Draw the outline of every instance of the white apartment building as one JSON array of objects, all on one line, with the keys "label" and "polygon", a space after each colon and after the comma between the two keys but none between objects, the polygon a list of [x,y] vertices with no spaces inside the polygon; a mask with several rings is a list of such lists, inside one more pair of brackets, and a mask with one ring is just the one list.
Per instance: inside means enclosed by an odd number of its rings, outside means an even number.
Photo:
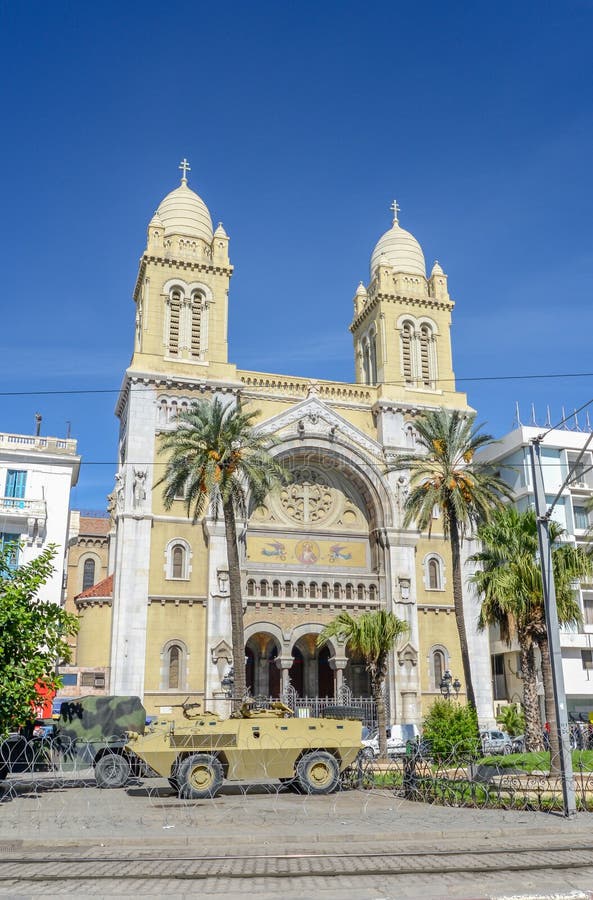
[{"label": "white apartment building", "polygon": [[54,562],[55,572],[39,592],[43,601],[63,602],[64,563],[67,546],[70,496],[70,489],[77,483],[80,465],[76,440],[34,435],[25,435],[0,432],[0,547],[12,547],[11,565],[16,566],[30,561],[51,543],[58,546],[58,554]]},{"label": "white apartment building", "polygon": [[[516,507],[522,510],[534,505],[534,496],[529,446],[533,438],[548,431],[542,443],[542,469],[548,507],[553,502],[570,470],[574,472],[570,485],[563,490],[551,517],[566,530],[566,539],[582,546],[588,541],[587,533],[593,519],[587,507],[593,496],[593,440],[578,463],[578,457],[590,437],[590,430],[585,432],[574,427],[549,430],[545,427],[521,425],[481,453],[480,457],[500,466],[500,473],[514,491]],[[581,713],[587,718],[589,712],[593,712],[593,585],[580,585],[579,594],[584,624],[577,628],[562,628],[560,634],[564,677],[568,711],[575,715]],[[492,671],[495,708],[506,701],[519,703],[522,698],[518,648],[509,648],[494,628],[491,632]]]}]

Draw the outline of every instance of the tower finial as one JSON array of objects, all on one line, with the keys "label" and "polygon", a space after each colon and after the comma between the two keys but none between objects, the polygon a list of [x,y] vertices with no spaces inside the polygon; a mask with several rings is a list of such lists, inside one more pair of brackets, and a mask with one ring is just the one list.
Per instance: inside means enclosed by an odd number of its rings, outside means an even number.
[{"label": "tower finial", "polygon": [[390,207],[393,212],[393,224],[399,224],[398,213],[401,209],[398,204],[396,200],[394,199]]},{"label": "tower finial", "polygon": [[181,162],[178,168],[183,171],[181,183],[187,186],[187,172],[192,170],[186,158],[184,158]]}]

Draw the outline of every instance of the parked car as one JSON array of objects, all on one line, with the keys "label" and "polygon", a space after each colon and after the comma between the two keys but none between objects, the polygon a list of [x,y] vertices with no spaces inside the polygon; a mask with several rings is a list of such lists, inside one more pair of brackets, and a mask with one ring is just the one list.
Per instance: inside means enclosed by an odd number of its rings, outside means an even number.
[{"label": "parked car", "polygon": [[[388,757],[397,757],[404,756],[410,743],[416,744],[419,739],[419,735],[417,726],[408,724],[394,724],[387,728],[387,753]],[[365,729],[363,729],[363,747],[362,754],[365,759],[373,759],[378,757],[380,752],[378,735],[376,731],[371,733],[366,729],[367,733],[365,737]]]},{"label": "parked car", "polygon": [[502,754],[507,755],[513,752],[512,741],[510,737],[506,732],[495,730],[487,730],[480,733],[483,755],[489,755]]}]

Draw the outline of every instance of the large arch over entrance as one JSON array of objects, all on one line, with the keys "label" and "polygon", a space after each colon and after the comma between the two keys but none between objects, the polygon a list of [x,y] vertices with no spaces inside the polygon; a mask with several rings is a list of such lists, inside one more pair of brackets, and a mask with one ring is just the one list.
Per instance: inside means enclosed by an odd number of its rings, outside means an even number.
[{"label": "large arch over entrance", "polygon": [[335,686],[334,669],[330,666],[331,652],[329,646],[317,647],[318,634],[310,632],[301,636],[293,646],[291,652],[293,663],[289,673],[290,682],[299,697],[311,697],[334,698],[336,693]]},{"label": "large arch over entrance", "polygon": [[247,686],[253,696],[273,697],[278,698],[281,694],[281,675],[276,661],[280,653],[280,646],[275,636],[262,630],[250,635],[246,643],[245,653],[246,659],[246,678]]}]

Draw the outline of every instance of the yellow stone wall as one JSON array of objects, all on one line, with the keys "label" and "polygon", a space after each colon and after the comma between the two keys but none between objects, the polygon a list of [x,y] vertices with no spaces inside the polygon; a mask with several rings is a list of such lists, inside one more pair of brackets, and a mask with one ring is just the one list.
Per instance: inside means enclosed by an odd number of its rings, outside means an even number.
[{"label": "yellow stone wall", "polygon": [[110,663],[110,656],[112,609],[110,604],[94,602],[86,604],[78,610],[78,616],[80,629],[77,638],[77,644],[76,665],[82,667],[108,667]]},{"label": "yellow stone wall", "polygon": [[[207,590],[207,550],[201,524],[193,525],[186,519],[179,521],[154,521],[151,542],[149,586],[149,596],[183,596],[204,597]],[[191,548],[190,570],[188,579],[174,579],[166,577],[165,552],[168,543],[175,539],[185,540]],[[155,508],[163,505],[160,496],[155,496]],[[181,502],[175,502],[175,506],[181,506]]]},{"label": "yellow stone wall", "polygon": [[[192,697],[204,693],[206,634],[206,609],[201,602],[187,603],[164,602],[152,601],[149,606],[148,612],[145,681],[145,704],[150,715],[159,711],[160,707],[180,702],[188,696]],[[171,641],[180,641],[186,647],[188,654],[185,690],[168,691],[163,689],[161,654],[164,646]]]},{"label": "yellow stone wall", "polygon": [[459,702],[465,702],[465,698],[463,682],[463,671],[461,659],[456,621],[451,598],[448,602],[449,609],[433,609],[419,608],[418,616],[420,641],[418,663],[420,670],[422,695],[421,699],[423,716],[427,713],[434,700],[441,697],[440,690],[431,684],[429,661],[429,655],[432,648],[445,646],[449,654],[449,668],[454,678],[458,677],[462,684],[462,689],[459,695]]}]

